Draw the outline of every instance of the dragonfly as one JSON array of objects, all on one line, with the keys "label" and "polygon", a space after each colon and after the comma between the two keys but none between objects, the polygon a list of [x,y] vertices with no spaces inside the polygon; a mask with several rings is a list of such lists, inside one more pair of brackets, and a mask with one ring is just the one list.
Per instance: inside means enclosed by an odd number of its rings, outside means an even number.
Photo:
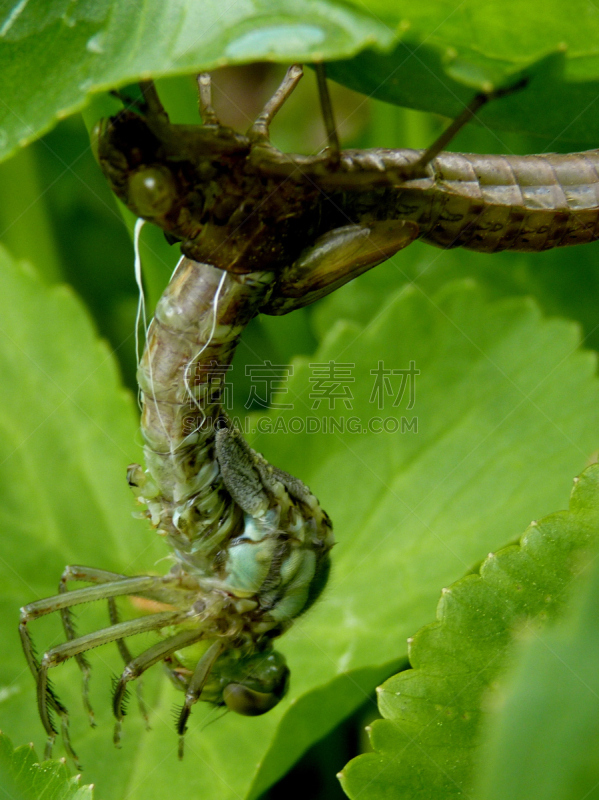
[{"label": "dragonfly", "polygon": [[[222,407],[223,381],[245,327],[259,313],[282,315],[321,298],[420,238],[441,247],[463,246],[488,252],[505,249],[540,250],[599,238],[599,151],[563,156],[478,156],[442,152],[450,139],[489,99],[499,100],[522,84],[479,95],[428,150],[340,150],[323,66],[316,70],[328,145],[316,156],[281,153],[269,140],[269,124],[302,77],[302,68],[295,64],[245,135],[220,124],[212,105],[210,77],[198,76],[202,125],[171,125],[152,82],[141,82],[142,101],[126,101],[124,110],[97,125],[92,136],[94,153],[113,191],[139,217],[157,224],[184,255],[158,304],[138,370],[145,466],[131,465],[127,478],[150,523],[171,547],[175,564],[166,575],[127,576],[93,567],[68,566],[63,573],[56,596],[27,604],[21,611],[20,631],[25,657],[36,682],[39,715],[47,735],[46,758],[50,755],[60,727],[67,754],[77,760],[68,732],[68,712],[49,681],[50,669],[73,657],[83,673],[83,702],[90,715],[88,650],[114,641],[126,665],[114,688],[115,742],[119,744],[128,686],[159,661],[186,697],[176,722],[181,756],[191,708],[199,699],[248,716],[265,713],[280,703],[288,688],[289,670],[273,642],[318,599],[326,584],[334,540],[331,521],[309,488],[249,447]],[[66,640],[37,657],[29,627],[38,617],[54,613],[61,616]],[[71,609],[91,601],[106,601],[110,626],[78,636]],[[115,598],[126,596],[152,601],[157,611],[132,620],[119,622]],[[125,641],[142,632],[157,632],[160,640],[135,657]],[[70,590],[73,581],[89,585]]]}]

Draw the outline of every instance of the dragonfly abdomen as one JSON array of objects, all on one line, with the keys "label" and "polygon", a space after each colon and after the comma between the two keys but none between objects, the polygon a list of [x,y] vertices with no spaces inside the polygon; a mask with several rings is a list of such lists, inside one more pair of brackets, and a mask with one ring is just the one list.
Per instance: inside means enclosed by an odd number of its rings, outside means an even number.
[{"label": "dragonfly abdomen", "polygon": [[210,265],[182,259],[158,305],[138,372],[143,407],[141,424],[147,473],[137,492],[159,532],[167,536],[180,558],[202,570],[210,569],[215,554],[228,539],[235,535],[241,517],[224,488],[214,450],[215,422],[222,416],[222,391],[239,336],[255,313],[272,277],[272,273],[237,276],[226,273]]}]

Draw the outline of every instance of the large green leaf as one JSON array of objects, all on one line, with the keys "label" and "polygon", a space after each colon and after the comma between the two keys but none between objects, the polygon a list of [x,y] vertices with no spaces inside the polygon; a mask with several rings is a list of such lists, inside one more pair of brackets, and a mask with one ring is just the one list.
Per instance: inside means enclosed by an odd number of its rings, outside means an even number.
[{"label": "large green leaf", "polygon": [[350,282],[312,309],[312,319],[317,335],[328,331],[330,319],[340,316],[359,324],[366,324],[380,308],[381,299],[393,293],[404,283],[409,283],[428,295],[433,294],[447,281],[459,279],[470,279],[485,287],[486,295],[495,299],[512,296],[534,296],[546,315],[568,316],[584,324],[585,346],[599,349],[599,330],[597,313],[599,306],[599,242],[579,247],[556,249],[537,254],[496,253],[491,256],[461,249],[442,251],[416,241],[410,247],[361,277],[359,281]]},{"label": "large green leaf", "polygon": [[[183,763],[178,763],[170,710],[178,695],[156,668],[148,676],[146,691],[152,710],[152,732],[146,733],[133,707],[126,721],[123,750],[115,752],[110,740],[109,673],[121,669],[113,647],[93,652],[92,696],[100,727],[87,729],[78,694],[79,677],[74,663],[56,669],[55,684],[72,710],[72,736],[85,768],[84,776],[104,798],[162,798],[166,796],[255,797],[285,771],[302,752],[355,709],[404,654],[404,638],[433,615],[439,588],[457,578],[484,553],[496,548],[565,497],[566,476],[577,473],[592,453],[599,414],[599,392],[591,354],[577,352],[577,327],[557,320],[544,321],[529,301],[484,302],[471,285],[456,285],[430,300],[415,289],[395,294],[371,325],[336,324],[313,361],[354,363],[353,409],[311,409],[311,371],[306,359],[295,361],[295,374],[281,400],[295,403],[278,424],[288,424],[291,418],[357,417],[360,432],[372,417],[418,419],[418,433],[271,434],[255,439],[271,461],[309,482],[333,517],[338,539],[331,582],[321,602],[280,641],[292,669],[291,695],[275,711],[254,720],[229,715],[203,730],[213,712],[196,709]],[[131,400],[121,392],[110,354],[95,339],[92,328],[74,297],[63,289],[46,289],[29,271],[16,267],[5,256],[0,266],[0,399],[3,556],[1,634],[6,645],[2,665],[3,728],[16,740],[42,739],[31,677],[26,671],[16,636],[17,608],[25,602],[52,593],[64,563],[86,563],[133,573],[153,569],[161,552],[151,531],[130,517],[133,506],[123,478],[127,462],[138,457]],[[382,411],[369,401],[378,360],[395,370],[406,368],[413,359],[419,370],[415,408],[386,406]],[[61,639],[59,626],[42,619],[32,630],[40,650]],[[83,609],[81,630],[105,624],[105,611]]]},{"label": "large green leaf", "polygon": [[[471,574],[444,590],[437,611],[437,621],[420,630],[410,641],[410,668],[387,680],[379,690],[379,708],[385,719],[372,724],[371,741],[376,752],[353,759],[341,774],[342,784],[351,798],[432,798],[436,800],[471,796],[472,772],[478,758],[481,724],[490,688],[513,658],[514,632],[527,627],[532,630],[562,614],[585,557],[597,543],[599,523],[599,466],[592,465],[575,481],[569,512],[556,513],[530,525],[520,542],[490,554],[476,574]],[[552,738],[560,717],[545,708],[544,717],[532,714],[530,695],[509,722],[521,738],[527,728],[535,727]],[[562,671],[560,679],[545,684],[562,708],[569,706],[560,686],[567,673],[570,681],[576,673],[552,650],[543,648],[544,659]],[[567,797],[562,793],[549,794],[538,787],[539,795],[513,791],[509,780],[492,785],[489,798]],[[509,765],[512,776],[522,775],[531,753],[519,752],[520,763]],[[539,681],[539,672],[528,672],[527,690]],[[553,738],[549,758],[559,760],[559,747]],[[509,768],[505,752],[504,762],[494,777]],[[536,751],[540,740],[530,737],[530,747]],[[562,728],[563,742],[571,734]],[[573,717],[582,705],[570,709]],[[586,655],[592,661],[597,649]],[[546,773],[547,787],[552,781]]]},{"label": "large green leaf", "polygon": [[[494,711],[487,723],[489,742],[482,752],[483,778],[476,796],[485,800],[568,800],[595,800],[599,795],[599,674],[597,668],[599,660],[599,562],[595,559],[591,580],[585,589],[581,604],[577,603],[576,614],[553,630],[543,631],[529,637],[519,653],[516,672],[491,705]],[[596,506],[596,495],[588,499]]]},{"label": "large green leaf", "polygon": [[0,158],[47,129],[59,118],[82,108],[89,93],[129,83],[143,76],[187,73],[229,64],[260,60],[288,61],[312,61],[327,57],[346,58],[371,42],[389,46],[394,38],[392,30],[373,15],[335,0],[249,0],[224,6],[216,0],[152,0],[142,4],[119,0],[79,3],[57,0],[49,5],[45,0],[8,0],[0,13],[0,69],[2,102],[0,106]]},{"label": "large green leaf", "polygon": [[[595,359],[589,354],[574,354],[569,324],[540,321],[535,307],[523,300],[486,305],[470,285],[457,285],[431,299],[412,289],[379,301],[379,315],[366,327],[337,323],[312,361],[355,364],[354,410],[311,409],[311,370],[305,358],[295,362],[295,376],[281,402],[293,401],[295,407],[280,418],[292,430],[294,417],[315,419],[321,434],[295,435],[284,432],[259,437],[255,443],[274,462],[307,480],[332,515],[339,540],[332,581],[326,596],[304,623],[302,619],[281,644],[290,659],[296,685],[308,675],[326,647],[326,663],[320,666],[321,679],[329,672],[351,670],[403,655],[405,638],[432,616],[438,590],[459,576],[483,554],[514,538],[530,518],[549,512],[560,495],[565,505],[568,475],[553,469],[558,453],[574,455],[573,444],[586,425],[576,413],[572,428],[560,414],[566,410],[557,396],[581,397],[561,370],[572,356],[592,372]],[[420,370],[415,410],[387,407],[381,412],[369,402],[377,362],[406,367],[412,358]],[[418,434],[372,435],[365,433],[372,416],[396,418],[418,416]],[[354,415],[359,419],[358,432],[331,432],[330,417],[339,422]],[[272,757],[290,755],[275,742]],[[323,417],[329,420],[329,433],[322,435]],[[315,642],[305,642],[306,630]],[[562,439],[567,428],[569,443]]]},{"label": "large green leaf", "polygon": [[57,0],[49,4],[43,0],[5,0],[0,10],[0,86],[0,159],[46,130],[58,119],[83,107],[90,94],[152,75],[183,74],[219,66],[263,60],[284,62],[338,60],[331,68],[332,77],[384,100],[455,116],[474,92],[489,83],[507,84],[524,71],[532,79],[533,89],[490,106],[482,113],[486,124],[505,129],[524,130],[554,138],[595,140],[599,114],[595,102],[599,72],[599,19],[592,1],[493,0],[398,2],[387,0],[348,3],[335,0],[249,0],[224,6],[215,0],[151,0],[142,4],[116,0],[81,3]]},{"label": "large green leaf", "polygon": [[555,139],[596,143],[599,54],[599,16],[596,6],[588,0],[576,0],[567,4],[557,0],[467,0],[463,2],[447,0],[416,3],[388,0],[369,0],[368,9],[399,27],[403,39],[389,52],[367,50],[356,57],[330,66],[329,75],[358,90],[390,102],[437,112],[454,118],[485,82],[495,86],[513,84],[521,74],[530,79],[530,89],[490,105],[480,114],[485,125],[505,130],[518,130],[549,138],[552,147]]},{"label": "large green leaf", "polygon": [[40,763],[32,746],[22,746],[14,750],[11,742],[4,734],[0,733],[0,793],[11,800],[93,800],[93,787],[88,785],[81,786],[80,776],[71,777],[65,763],[58,761],[48,761]]}]

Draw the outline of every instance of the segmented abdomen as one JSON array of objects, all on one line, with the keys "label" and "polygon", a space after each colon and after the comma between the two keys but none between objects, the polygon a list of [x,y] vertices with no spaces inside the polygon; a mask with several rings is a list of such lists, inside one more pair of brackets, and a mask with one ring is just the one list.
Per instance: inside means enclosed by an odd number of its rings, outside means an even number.
[{"label": "segmented abdomen", "polygon": [[227,499],[214,453],[214,424],[221,413],[222,387],[241,333],[257,311],[272,278],[272,273],[232,274],[183,258],[158,304],[138,373],[143,406],[141,423],[146,464],[149,474],[139,492],[148,507],[153,522],[168,539],[182,560],[192,566],[209,570],[214,553],[231,534],[238,523],[239,511]]},{"label": "segmented abdomen", "polygon": [[[599,150],[564,155],[496,156],[443,152],[428,165],[426,177],[405,181],[402,186],[349,196],[347,202],[364,212],[375,200],[374,194],[385,208],[383,217],[412,219],[420,225],[421,239],[444,248],[461,246],[484,252],[493,252],[508,249],[523,251],[539,251],[555,247],[589,242],[599,238]],[[347,154],[354,170],[373,169],[367,161],[380,164],[381,170],[398,169],[417,160],[422,151],[396,150]]]}]

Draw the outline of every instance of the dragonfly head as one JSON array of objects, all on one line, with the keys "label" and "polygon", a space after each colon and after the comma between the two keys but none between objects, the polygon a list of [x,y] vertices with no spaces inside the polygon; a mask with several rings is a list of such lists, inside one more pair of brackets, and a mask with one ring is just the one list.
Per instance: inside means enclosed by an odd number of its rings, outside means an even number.
[{"label": "dragonfly head", "polygon": [[201,699],[223,706],[239,714],[247,716],[257,716],[267,712],[277,705],[287,692],[289,681],[289,670],[283,656],[273,649],[247,654],[233,649],[222,654],[214,667],[203,691]]},{"label": "dragonfly head", "polygon": [[152,112],[146,108],[144,113],[140,110],[125,109],[112,117],[100,120],[91,132],[91,144],[92,150],[113,191],[134,214],[158,225],[173,240],[194,242],[199,236],[206,222],[215,215],[224,219],[232,213],[231,209],[223,209],[220,197],[227,185],[221,164],[224,158],[231,170],[240,158],[245,159],[249,146],[246,139],[223,127],[171,125],[165,113]]},{"label": "dragonfly head", "polygon": [[268,183],[258,178],[249,157],[253,144],[247,137],[221,125],[171,125],[165,112],[143,104],[129,106],[112,117],[98,121],[91,134],[92,150],[112,190],[135,215],[153,223],[163,230],[170,244],[180,243],[182,253],[192,259],[240,274],[256,271],[277,270],[293,262],[305,245],[305,231],[296,222],[305,218],[308,229],[317,224],[320,214],[315,199],[319,191],[309,183],[289,184],[277,178]]},{"label": "dragonfly head", "polygon": [[125,111],[111,118],[99,120],[91,134],[92,150],[112,189],[135,215],[154,221],[162,227],[169,227],[167,220],[172,212],[184,199],[176,169],[171,166],[160,142],[143,117],[136,113]]}]

